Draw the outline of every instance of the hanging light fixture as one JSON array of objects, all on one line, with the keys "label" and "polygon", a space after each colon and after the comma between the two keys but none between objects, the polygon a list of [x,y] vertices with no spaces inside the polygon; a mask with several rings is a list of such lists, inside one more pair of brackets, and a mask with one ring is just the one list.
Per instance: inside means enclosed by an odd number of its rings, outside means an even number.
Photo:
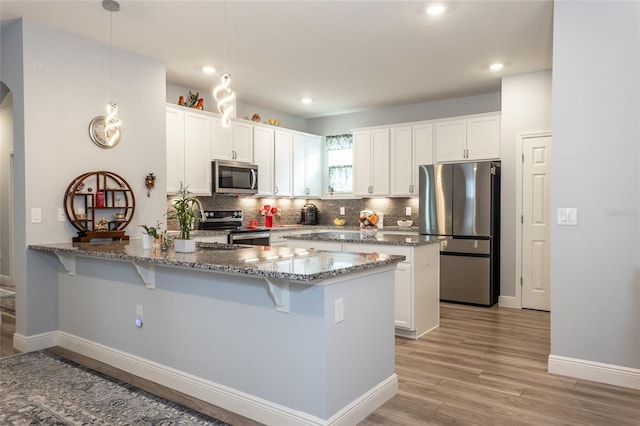
[{"label": "hanging light fixture", "polygon": [[[213,89],[213,96],[217,103],[217,108],[222,117],[222,125],[226,128],[230,127],[231,121],[230,119],[234,110],[235,93],[230,89],[231,75],[227,72],[221,74],[220,83]],[[226,0],[223,4],[223,29],[225,34],[224,39],[224,61],[226,67],[227,61],[226,16]]]},{"label": "hanging light fixture", "polygon": [[118,111],[117,105],[113,101],[113,19],[113,13],[120,11],[120,6],[118,2],[114,0],[103,0],[103,8],[110,13],[110,100],[107,104],[106,108],[107,114],[104,120],[104,128],[106,143],[109,147],[113,146],[118,143],[120,136],[121,121],[117,115]]}]

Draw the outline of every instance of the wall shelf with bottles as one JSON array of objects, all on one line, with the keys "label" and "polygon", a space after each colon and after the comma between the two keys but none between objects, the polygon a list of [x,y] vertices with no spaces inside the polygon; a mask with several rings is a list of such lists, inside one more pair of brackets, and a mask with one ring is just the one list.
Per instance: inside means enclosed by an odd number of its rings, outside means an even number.
[{"label": "wall shelf with bottles", "polygon": [[129,184],[120,176],[114,173],[106,171],[93,171],[78,176],[70,183],[65,192],[64,201],[65,212],[69,221],[78,231],[78,236],[73,238],[73,242],[88,242],[95,238],[122,239],[128,241],[129,237],[125,233],[125,228],[132,220],[135,210],[135,196]]}]

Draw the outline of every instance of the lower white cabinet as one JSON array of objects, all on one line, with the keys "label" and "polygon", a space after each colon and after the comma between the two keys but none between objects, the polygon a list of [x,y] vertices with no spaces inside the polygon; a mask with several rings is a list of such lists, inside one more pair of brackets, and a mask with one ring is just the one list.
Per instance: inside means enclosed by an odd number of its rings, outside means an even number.
[{"label": "lower white cabinet", "polygon": [[440,252],[440,244],[435,243],[416,246],[405,246],[382,244],[342,243],[330,241],[302,240],[287,240],[290,247],[335,251],[344,251],[360,253],[372,253],[404,255],[406,260],[397,264],[395,275],[395,319],[396,335],[407,338],[416,339],[439,326],[440,276],[439,272]]}]

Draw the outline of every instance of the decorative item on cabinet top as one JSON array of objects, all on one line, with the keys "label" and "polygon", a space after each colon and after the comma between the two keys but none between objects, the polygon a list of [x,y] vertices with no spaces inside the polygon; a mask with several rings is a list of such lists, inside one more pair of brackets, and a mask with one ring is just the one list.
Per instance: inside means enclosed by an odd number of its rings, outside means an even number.
[{"label": "decorative item on cabinet top", "polygon": [[135,196],[129,184],[120,176],[114,173],[106,171],[91,171],[83,174],[73,179],[65,191],[64,200],[65,213],[69,221],[78,231],[78,235],[71,240],[75,242],[88,242],[95,238],[100,238],[128,240],[129,236],[125,235],[125,228],[132,220],[135,210]]}]

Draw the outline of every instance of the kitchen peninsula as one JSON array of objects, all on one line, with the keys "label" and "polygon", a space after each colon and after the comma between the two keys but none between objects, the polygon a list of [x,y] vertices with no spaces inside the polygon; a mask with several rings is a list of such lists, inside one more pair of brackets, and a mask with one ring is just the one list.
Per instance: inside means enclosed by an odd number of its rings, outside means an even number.
[{"label": "kitchen peninsula", "polygon": [[447,237],[435,237],[410,233],[388,233],[380,232],[374,237],[365,237],[359,232],[342,231],[338,232],[318,232],[287,236],[288,246],[302,248],[343,252],[353,252],[377,254],[385,253],[405,256],[405,260],[400,263],[395,271],[395,319],[396,335],[412,339],[416,339],[439,326],[440,270],[440,243]]},{"label": "kitchen peninsula", "polygon": [[43,244],[29,246],[31,256],[36,256],[58,276],[58,330],[52,338],[54,344],[90,357],[266,424],[338,425],[358,423],[398,391],[394,362],[393,279],[396,266],[405,257],[381,254],[335,253],[284,247],[265,247],[202,243],[194,254],[143,250],[139,239],[128,242]]}]

